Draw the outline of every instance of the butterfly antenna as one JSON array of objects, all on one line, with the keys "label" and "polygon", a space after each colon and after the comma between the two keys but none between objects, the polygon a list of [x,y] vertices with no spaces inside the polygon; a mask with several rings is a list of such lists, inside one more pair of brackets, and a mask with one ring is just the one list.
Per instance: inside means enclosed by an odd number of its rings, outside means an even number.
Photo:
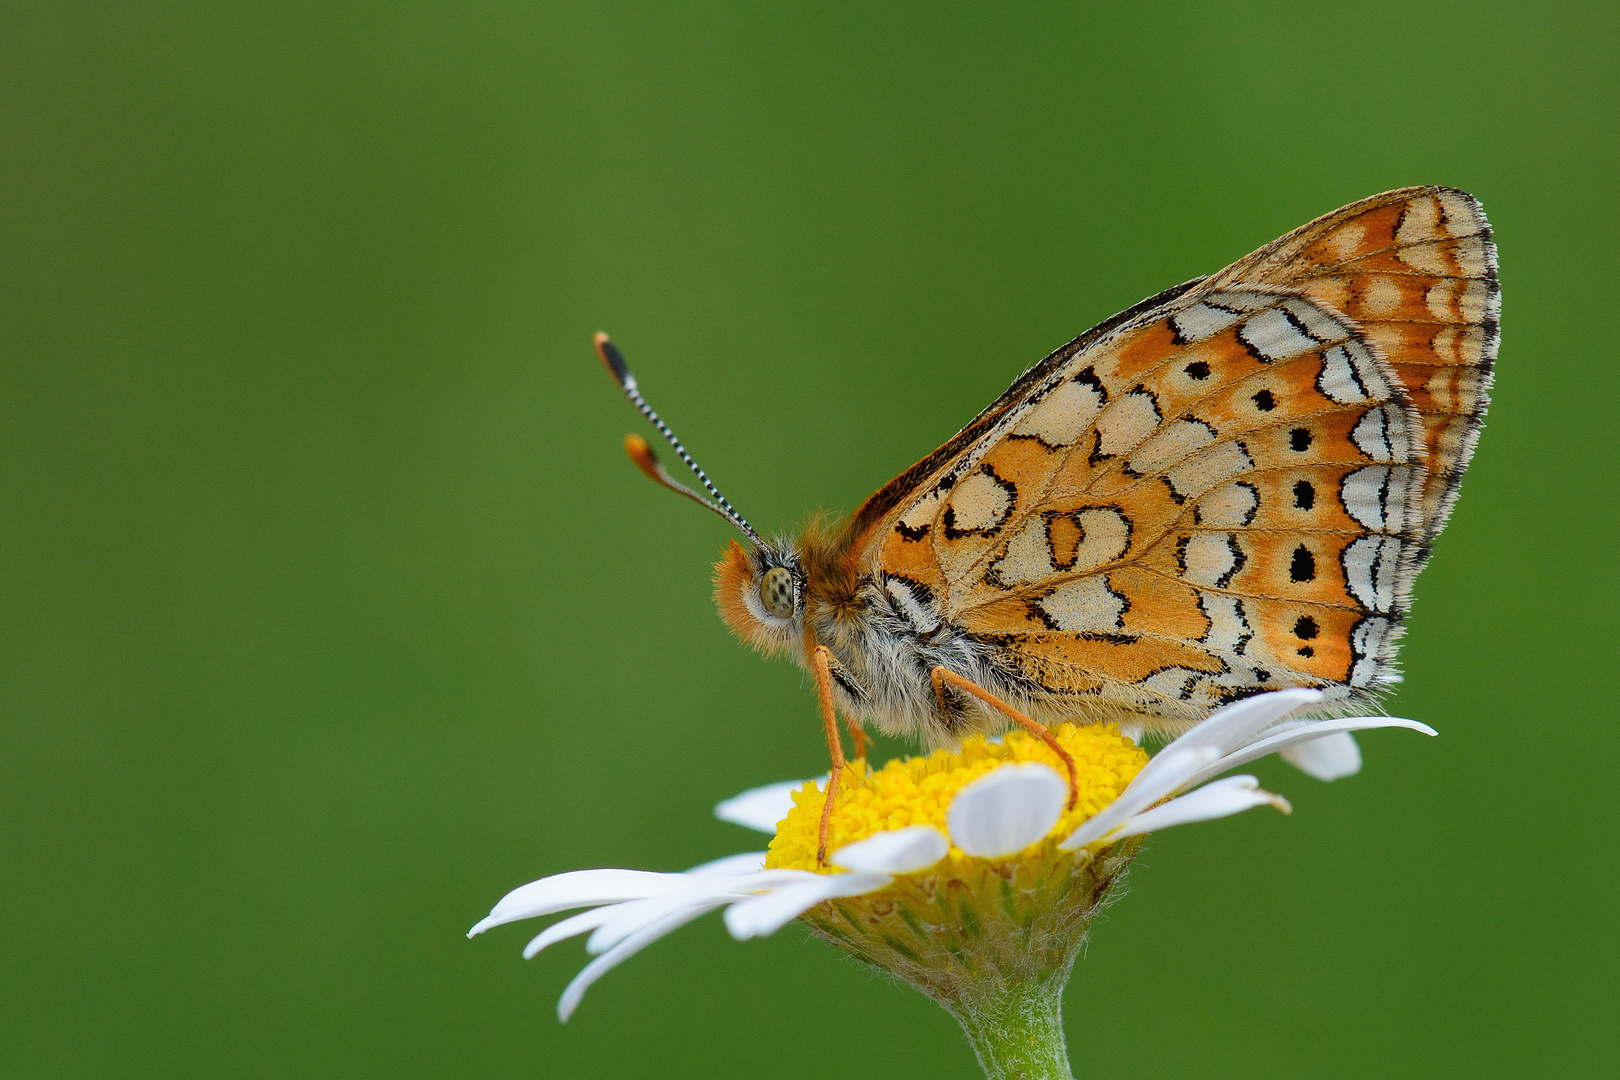
[{"label": "butterfly antenna", "polygon": [[686,450],[672,430],[646,402],[622,355],[606,334],[598,332],[594,340],[596,352],[633,404],[659,431],[713,499],[708,499],[671,477],[643,437],[632,433],[625,438],[625,449],[628,457],[648,477],[663,486],[691,499],[728,520],[757,545],[764,543],[755,531],[722,494]]}]

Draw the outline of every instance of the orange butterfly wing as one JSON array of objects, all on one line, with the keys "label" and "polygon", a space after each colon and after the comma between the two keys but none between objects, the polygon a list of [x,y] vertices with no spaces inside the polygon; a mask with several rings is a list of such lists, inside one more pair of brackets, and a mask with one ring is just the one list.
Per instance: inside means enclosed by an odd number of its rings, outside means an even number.
[{"label": "orange butterfly wing", "polygon": [[[1040,715],[1075,715],[1095,706],[1188,721],[1243,694],[1290,685],[1320,686],[1342,701],[1388,683],[1412,579],[1448,508],[1476,433],[1494,346],[1495,281],[1487,234],[1439,235],[1476,204],[1442,188],[1383,195],[1321,219],[1210,279],[1169,290],[1097,327],[1034,367],[958,436],[868,500],[844,534],[858,564],[900,601],[932,603],[935,613],[993,649],[1010,686]],[[1380,258],[1406,259],[1426,306],[1367,306],[1352,299],[1394,273],[1366,268]],[[1444,372],[1451,398],[1407,388],[1408,369],[1427,365],[1431,388]],[[1331,301],[1330,294],[1386,321],[1363,326]],[[1443,311],[1477,322],[1421,323],[1415,316]],[[1439,462],[1433,485],[1424,462]]]},{"label": "orange butterfly wing", "polygon": [[1444,525],[1475,446],[1486,408],[1499,341],[1500,288],[1490,226],[1478,201],[1461,190],[1441,187],[1399,189],[1358,202],[1324,216],[1263,248],[1209,279],[1216,286],[1240,281],[1294,286],[1353,318],[1393,368],[1403,390],[1422,418],[1429,477],[1423,499],[1425,543],[1431,542]]}]

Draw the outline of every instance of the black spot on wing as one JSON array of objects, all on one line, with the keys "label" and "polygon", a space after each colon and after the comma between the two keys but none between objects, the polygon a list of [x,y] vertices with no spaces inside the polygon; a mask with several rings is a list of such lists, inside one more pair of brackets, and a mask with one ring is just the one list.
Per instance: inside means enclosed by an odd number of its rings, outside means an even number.
[{"label": "black spot on wing", "polygon": [[1292,558],[1290,568],[1290,579],[1297,584],[1314,580],[1316,576],[1316,564],[1314,556],[1306,545],[1302,544],[1295,548]]}]

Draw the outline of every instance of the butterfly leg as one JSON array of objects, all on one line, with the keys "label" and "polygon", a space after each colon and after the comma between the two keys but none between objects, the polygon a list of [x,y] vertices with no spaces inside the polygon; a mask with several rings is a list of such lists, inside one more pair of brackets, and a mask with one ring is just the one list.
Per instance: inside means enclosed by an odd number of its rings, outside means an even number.
[{"label": "butterfly leg", "polygon": [[[824,646],[817,645],[812,653],[812,670],[816,683],[832,765],[819,826],[818,863],[825,866],[832,813],[841,784],[845,761],[838,725],[832,690],[832,666],[835,662],[830,651]],[[862,742],[857,740],[857,752],[862,749]]]},{"label": "butterfly leg", "polygon": [[[854,748],[854,756],[856,760],[865,760],[872,740],[854,713],[846,711],[845,720]],[[850,685],[851,678],[835,656],[823,646],[818,646],[819,651],[824,652],[829,676],[843,684],[847,689]],[[824,695],[824,701],[829,699]]]},{"label": "butterfly leg", "polygon": [[1058,742],[1047,727],[1032,719],[970,680],[941,666],[934,666],[932,673],[932,679],[936,696],[944,702],[944,686],[948,685],[974,697],[1000,712],[1025,730],[1042,740],[1064,762],[1068,775],[1069,797],[1067,808],[1072,810],[1078,803],[1077,767],[1072,757]]},{"label": "butterfly leg", "polygon": [[871,743],[871,739],[854,715],[850,714],[845,716],[854,747],[854,753],[857,761],[867,759]]}]

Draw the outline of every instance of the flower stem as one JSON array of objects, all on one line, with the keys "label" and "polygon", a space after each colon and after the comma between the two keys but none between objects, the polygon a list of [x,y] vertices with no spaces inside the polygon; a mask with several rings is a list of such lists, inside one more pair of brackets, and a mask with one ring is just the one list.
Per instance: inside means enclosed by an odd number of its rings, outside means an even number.
[{"label": "flower stem", "polygon": [[981,985],[970,994],[953,999],[945,1006],[960,1022],[989,1080],[1074,1080],[1067,1056],[1061,1013],[1062,995],[1066,978],[1060,976],[1043,979]]}]

